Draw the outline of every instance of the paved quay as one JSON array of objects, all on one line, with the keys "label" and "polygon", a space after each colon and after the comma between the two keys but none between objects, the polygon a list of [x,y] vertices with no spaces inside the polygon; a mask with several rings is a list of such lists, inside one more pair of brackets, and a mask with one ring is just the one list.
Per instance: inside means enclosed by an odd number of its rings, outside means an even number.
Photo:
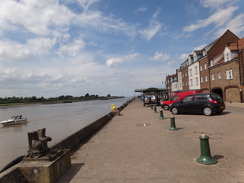
[{"label": "paved quay", "polygon": [[[163,114],[166,119],[160,120],[160,113],[155,113],[150,107],[144,107],[141,99],[135,99],[121,112],[121,116],[116,116],[100,131],[94,136],[74,154],[72,156],[72,166],[60,179],[57,183],[244,183],[244,145],[243,147],[244,135],[243,131],[244,127],[243,117],[242,119],[230,116],[236,114],[226,112],[226,114],[213,116],[195,115],[179,115],[175,116],[175,120],[178,131],[169,131],[171,113],[163,110]],[[200,157],[200,142],[199,137],[202,133],[206,133],[210,137],[209,141],[211,149],[212,156],[218,160],[218,163],[213,165],[203,165],[196,162],[196,158]],[[158,112],[162,109],[157,106]]]}]

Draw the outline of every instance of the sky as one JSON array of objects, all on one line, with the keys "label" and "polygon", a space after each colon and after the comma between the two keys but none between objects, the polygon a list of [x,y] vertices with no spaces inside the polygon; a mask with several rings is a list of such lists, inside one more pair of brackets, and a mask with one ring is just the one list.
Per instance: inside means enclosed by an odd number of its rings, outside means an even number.
[{"label": "sky", "polygon": [[240,38],[244,37],[244,0],[175,0],[171,1],[165,0],[34,0],[0,0],[0,97],[29,97],[33,96],[40,97],[55,97],[63,95],[82,96],[86,94],[104,96],[110,95],[117,96],[132,96],[136,94],[133,90],[152,87],[163,88],[166,75],[174,73],[193,51],[204,47],[219,37],[228,29]]}]

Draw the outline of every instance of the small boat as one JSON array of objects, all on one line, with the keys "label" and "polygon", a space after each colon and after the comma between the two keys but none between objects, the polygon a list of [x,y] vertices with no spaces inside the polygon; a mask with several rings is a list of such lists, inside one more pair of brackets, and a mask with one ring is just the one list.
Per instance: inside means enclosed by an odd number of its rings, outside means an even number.
[{"label": "small boat", "polygon": [[5,126],[9,125],[13,125],[17,124],[26,123],[28,122],[28,119],[26,118],[22,118],[22,115],[18,115],[16,116],[12,116],[10,119],[2,121],[0,123],[1,124]]}]

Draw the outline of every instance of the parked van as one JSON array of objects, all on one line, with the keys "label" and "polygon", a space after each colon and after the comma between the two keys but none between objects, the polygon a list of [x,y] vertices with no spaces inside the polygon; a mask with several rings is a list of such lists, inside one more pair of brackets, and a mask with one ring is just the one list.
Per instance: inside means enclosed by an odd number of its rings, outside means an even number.
[{"label": "parked van", "polygon": [[190,95],[198,93],[202,93],[202,90],[192,90],[190,91],[186,91],[177,93],[172,96],[169,100],[165,101],[162,102],[161,107],[165,110],[169,110],[169,106],[173,103],[174,103],[187,96]]}]

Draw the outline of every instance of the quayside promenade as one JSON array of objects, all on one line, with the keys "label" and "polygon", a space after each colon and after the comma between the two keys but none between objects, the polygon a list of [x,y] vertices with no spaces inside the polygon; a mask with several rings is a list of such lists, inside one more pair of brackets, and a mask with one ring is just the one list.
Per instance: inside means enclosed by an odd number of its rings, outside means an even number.
[{"label": "quayside promenade", "polygon": [[[100,131],[94,136],[72,156],[72,167],[59,179],[58,183],[157,183],[244,183],[244,151],[243,140],[244,135],[243,130],[243,121],[231,116],[232,114],[228,112],[222,115],[208,117],[203,115],[179,115],[175,116],[175,121],[178,131],[168,131],[171,113],[164,110],[163,115],[166,119],[159,119],[160,113],[156,113],[149,107],[144,107],[141,99],[135,99],[121,112],[121,116],[116,116]],[[213,165],[203,165],[196,162],[196,158],[200,157],[200,142],[199,137],[202,133],[206,133],[210,137],[209,142],[212,156],[218,160],[218,163]],[[158,112],[162,109],[157,106]]]}]

